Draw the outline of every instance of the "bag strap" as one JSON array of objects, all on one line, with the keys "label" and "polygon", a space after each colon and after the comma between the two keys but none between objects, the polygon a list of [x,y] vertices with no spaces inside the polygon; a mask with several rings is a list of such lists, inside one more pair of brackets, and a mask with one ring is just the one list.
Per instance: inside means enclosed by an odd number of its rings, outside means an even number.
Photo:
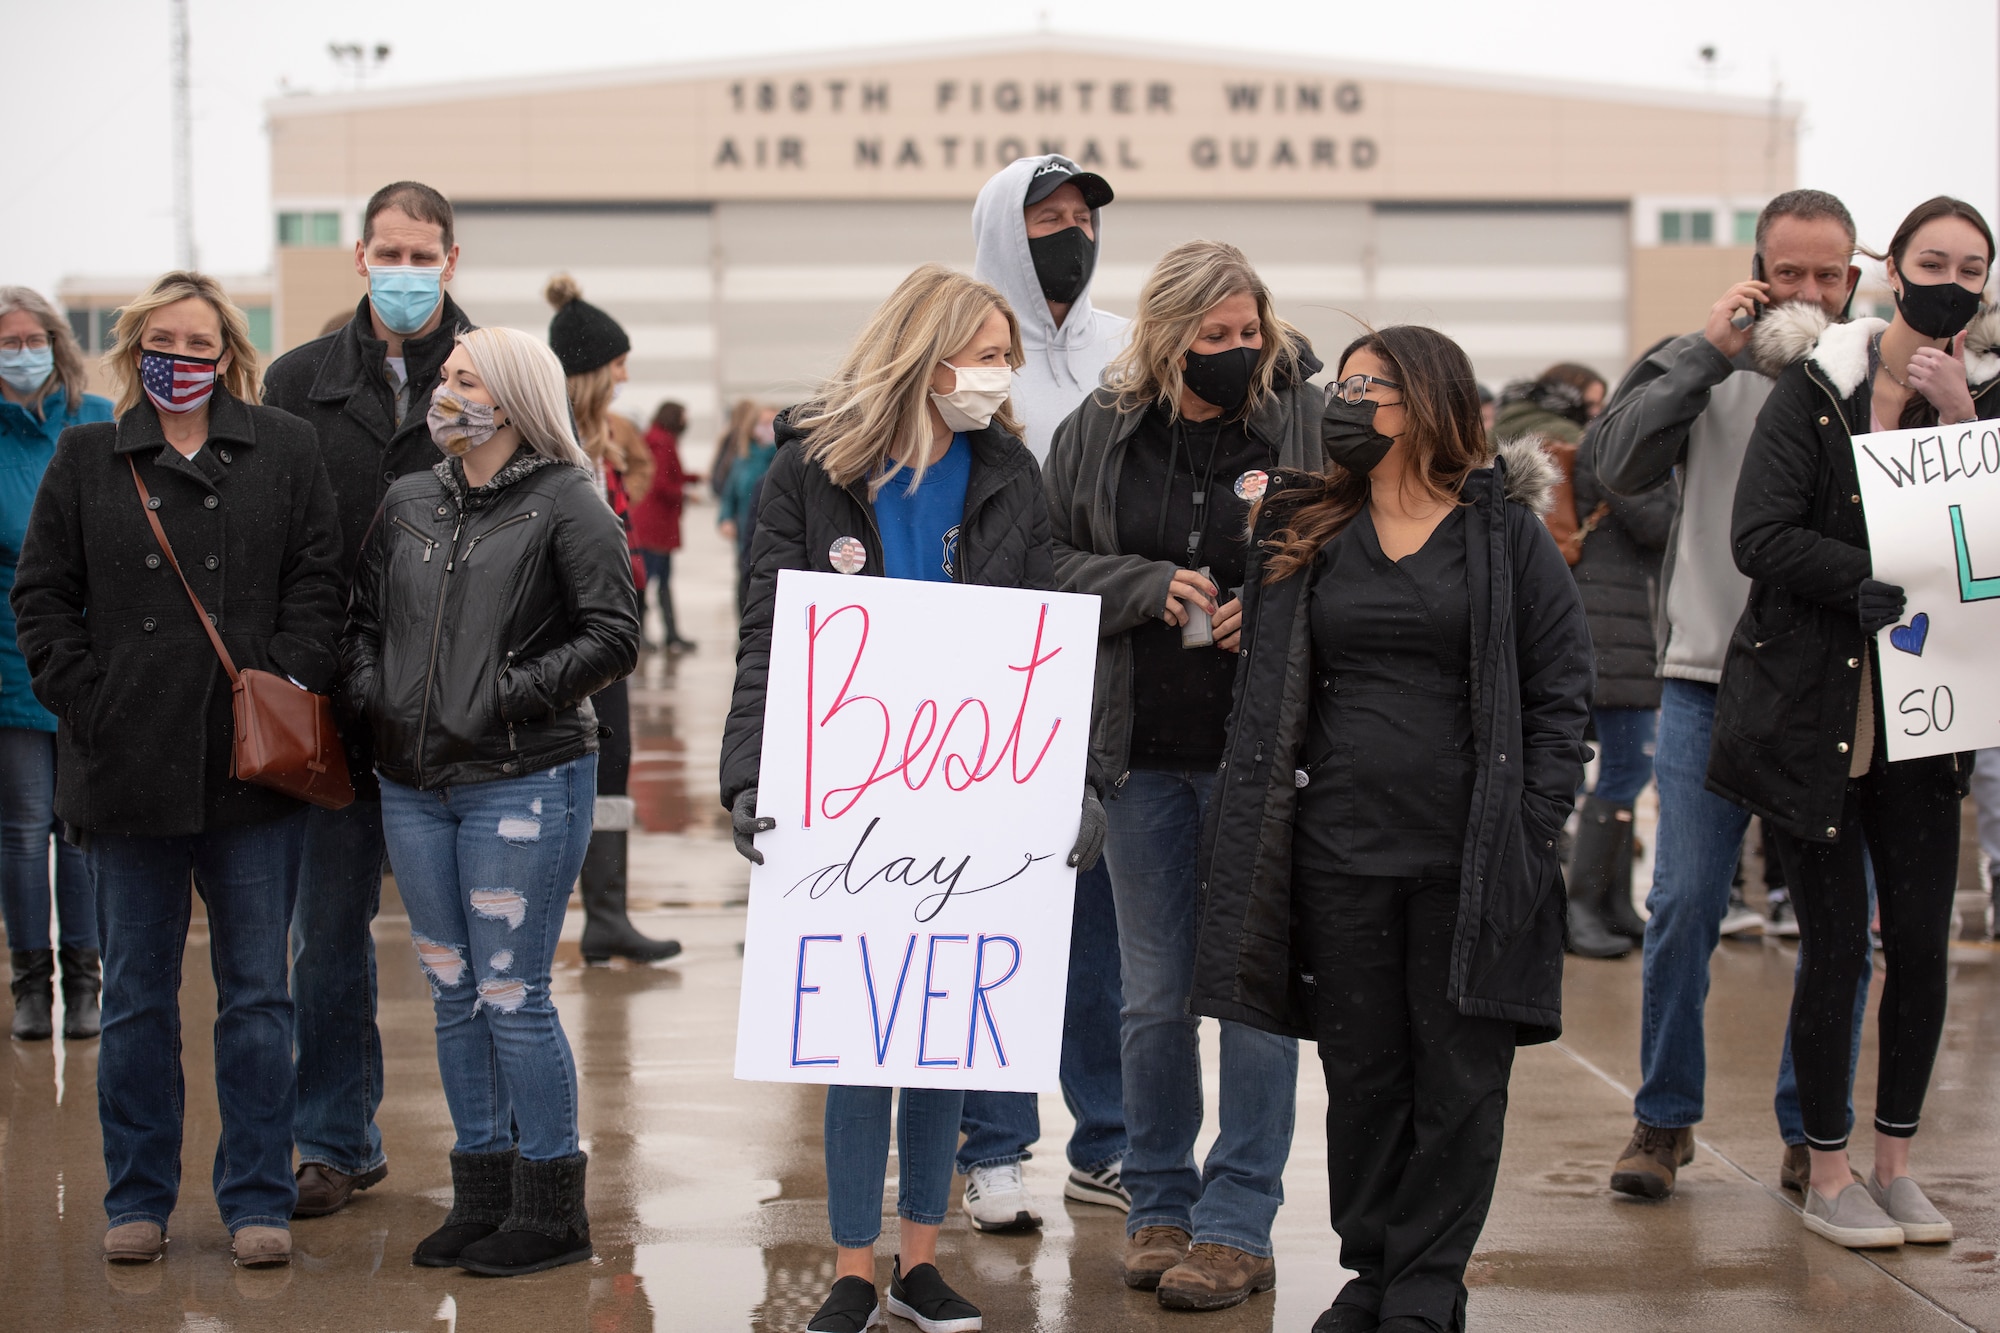
[{"label": "bag strap", "polygon": [[138,473],[135,460],[128,454],[128,462],[145,513],[155,538],[170,566],[178,577],[232,684],[237,682],[239,673],[210,617],[182,571],[166,534],[156,514],[156,504]]}]

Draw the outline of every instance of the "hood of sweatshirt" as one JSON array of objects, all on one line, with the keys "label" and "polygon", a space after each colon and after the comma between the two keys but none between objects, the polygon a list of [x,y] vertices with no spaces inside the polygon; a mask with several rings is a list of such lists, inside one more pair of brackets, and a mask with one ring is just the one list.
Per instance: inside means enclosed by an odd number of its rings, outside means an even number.
[{"label": "hood of sweatshirt", "polygon": [[[1026,442],[1039,461],[1046,457],[1049,439],[1057,425],[1099,384],[1106,364],[1125,346],[1127,320],[1095,310],[1088,287],[1070,308],[1060,327],[1054,322],[1035,270],[1025,230],[1024,203],[1030,179],[1051,160],[1080,171],[1073,162],[1056,154],[1019,158],[996,174],[982,187],[974,206],[975,276],[999,290],[1015,313],[1021,329],[1025,363],[1018,373],[1014,407],[1024,421]],[[1101,209],[1091,213],[1096,256],[1102,257]]]}]

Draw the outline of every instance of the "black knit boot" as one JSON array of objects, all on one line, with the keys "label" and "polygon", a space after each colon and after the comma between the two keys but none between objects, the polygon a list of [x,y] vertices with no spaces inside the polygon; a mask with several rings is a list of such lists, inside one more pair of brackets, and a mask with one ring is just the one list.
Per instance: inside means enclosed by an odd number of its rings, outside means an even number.
[{"label": "black knit boot", "polygon": [[457,1264],[467,1272],[488,1276],[512,1276],[535,1272],[589,1259],[592,1252],[584,1200],[587,1156],[580,1152],[569,1157],[545,1161],[518,1160],[514,1166],[512,1207],[498,1232],[463,1248]]},{"label": "black knit boot", "polygon": [[17,1040],[41,1040],[50,1038],[53,1033],[52,1021],[54,954],[51,949],[13,950],[10,954],[12,973],[11,990],[15,1006],[11,1037]]},{"label": "black knit boot", "polygon": [[100,997],[101,989],[101,961],[97,951],[64,947],[58,950],[65,1011],[63,1034],[67,1039],[87,1039],[99,1037],[101,1029]]},{"label": "black knit boot", "polygon": [[[586,918],[579,949],[586,964],[605,965],[614,955],[649,964],[679,955],[682,946],[675,940],[655,940],[639,932],[630,921],[627,910],[629,798],[598,796],[597,803],[600,814],[620,826],[596,830],[590,838],[580,877],[582,897]],[[624,819],[619,823],[617,803],[622,803]]]},{"label": "black knit boot", "polygon": [[450,1156],[454,1202],[442,1226],[418,1244],[411,1258],[415,1266],[456,1267],[461,1252],[470,1244],[493,1235],[509,1215],[513,1196],[513,1177],[518,1154],[512,1149],[499,1153],[461,1153],[454,1150]]},{"label": "black knit boot", "polygon": [[1589,884],[1578,882],[1579,895],[1593,887],[1600,893],[1599,909],[1603,923],[1612,932],[1637,942],[1643,940],[1645,924],[1632,903],[1632,878],[1634,825],[1632,805],[1604,801],[1594,796],[1585,797],[1579,813],[1579,850],[1589,849],[1591,860],[1579,854],[1574,869],[1579,882],[1587,871],[1593,878]]},{"label": "black knit boot", "polygon": [[[1604,915],[1604,905],[1614,872],[1609,859],[1616,849],[1617,824],[1610,818],[1611,804],[1587,796],[1579,813],[1578,829],[1568,881],[1568,909],[1567,952],[1587,958],[1618,958],[1630,952],[1631,939],[1612,930]],[[1629,859],[1630,822],[1624,824],[1624,855]]]}]

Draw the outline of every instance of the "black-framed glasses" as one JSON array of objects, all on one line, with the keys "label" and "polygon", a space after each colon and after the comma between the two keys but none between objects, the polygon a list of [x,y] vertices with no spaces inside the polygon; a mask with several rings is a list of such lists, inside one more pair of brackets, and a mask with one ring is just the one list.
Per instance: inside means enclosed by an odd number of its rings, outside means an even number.
[{"label": "black-framed glasses", "polygon": [[1369,385],[1374,384],[1389,389],[1401,390],[1403,386],[1398,383],[1379,377],[1363,374],[1354,374],[1340,381],[1333,388],[1342,401],[1351,405],[1358,404],[1364,400]]},{"label": "black-framed glasses", "polygon": [[51,344],[49,337],[45,334],[35,334],[25,338],[13,337],[0,339],[0,351],[11,352],[19,352],[23,350],[43,351],[49,348]]}]

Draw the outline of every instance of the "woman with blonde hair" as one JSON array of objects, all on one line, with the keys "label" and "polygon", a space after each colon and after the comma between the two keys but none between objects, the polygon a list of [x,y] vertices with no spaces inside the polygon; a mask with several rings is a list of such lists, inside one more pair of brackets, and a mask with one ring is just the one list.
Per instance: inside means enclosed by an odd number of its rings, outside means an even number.
[{"label": "woman with blonde hair", "polygon": [[445,455],[432,470],[405,475],[390,487],[357,573],[343,651],[349,705],[372,726],[387,846],[419,958],[432,984],[440,1069],[457,1136],[450,1160],[455,1202],[442,1226],[417,1246],[412,1262],[502,1277],[580,1261],[592,1254],[584,1198],[586,1159],[578,1144],[576,1067],[550,996],[551,967],[568,899],[592,835],[599,742],[591,696],[630,672],[638,658],[639,612],[622,528],[605,503],[572,431],[562,368],[547,346],[519,331],[490,327],[461,335],[430,401],[430,434]]},{"label": "woman with blonde hair", "polygon": [[[58,956],[62,965],[65,1038],[93,1038],[99,1031],[100,966],[95,907],[82,851],[64,840],[53,815],[57,718],[35,700],[19,650],[11,609],[0,598],[0,907],[11,951],[14,1039],[35,1040],[52,1036],[53,974]],[[73,425],[113,420],[110,400],[87,393],[83,355],[66,320],[38,294],[26,287],[0,287],[0,594],[11,585],[35,495],[62,431]],[[51,950],[50,842],[56,845],[55,904],[60,950]]]},{"label": "woman with blonde hair", "polygon": [[[721,793],[742,855],[761,864],[754,836],[776,824],[757,815],[757,787],[777,574],[787,569],[1025,588],[1053,587],[1047,511],[1034,461],[1008,405],[1012,374],[1023,358],[1016,318],[996,289],[937,264],[927,264],[905,279],[864,328],[841,366],[815,398],[779,418],[777,458],[766,477],[754,543],[733,698],[721,753]],[[824,1135],[830,1222],[838,1254],[834,1287],[808,1328],[813,1333],[861,1333],[879,1313],[873,1247],[880,1233],[893,1089],[834,1085],[827,1092]],[[958,1090],[903,1089],[898,1118],[900,1247],[890,1275],[889,1309],[932,1333],[979,1329],[981,1313],[947,1286],[935,1266],[939,1230],[948,1206],[963,1094]],[[1086,790],[1081,830],[1069,863],[1094,864],[1102,840],[1103,816],[1095,794]]]},{"label": "woman with blonde hair", "polygon": [[1221,1025],[1221,1133],[1200,1172],[1192,1155],[1202,1118],[1197,1022],[1186,1009],[1194,968],[1197,840],[1215,781],[1235,674],[1248,512],[1275,470],[1319,469],[1321,391],[1306,381],[1321,368],[1304,339],[1276,316],[1269,291],[1238,248],[1194,240],[1166,254],[1143,286],[1127,349],[1108,369],[1107,382],[1056,429],[1046,480],[1060,587],[1102,598],[1092,737],[1092,761],[1113,782],[1107,848],[1123,962],[1122,1066],[1129,1147],[1121,1178],[1131,1197],[1123,1280],[1173,1309],[1223,1309],[1275,1285],[1270,1238],[1293,1128],[1297,1043],[1229,1020]]},{"label": "woman with blonde hair", "polygon": [[189,877],[205,902],[218,994],[215,1071],[221,1118],[214,1191],[239,1264],[287,1263],[296,1190],[291,1163],[295,1090],[287,937],[302,857],[305,805],[273,789],[234,779],[231,683],[189,596],[197,596],[237,666],[285,675],[312,691],[330,692],[338,675],[340,533],[331,488],[310,426],[258,403],[259,369],[246,318],[211,277],[170,271],[122,310],[103,366],[118,390],[118,419],[64,430],[33,506],[11,600],[34,693],[58,719],[55,812],[85,849],[97,897],[105,979],[97,1087],[108,1183],[104,1256],[114,1263],[160,1259],[178,1192],[182,1118],[179,976],[190,914]]}]

